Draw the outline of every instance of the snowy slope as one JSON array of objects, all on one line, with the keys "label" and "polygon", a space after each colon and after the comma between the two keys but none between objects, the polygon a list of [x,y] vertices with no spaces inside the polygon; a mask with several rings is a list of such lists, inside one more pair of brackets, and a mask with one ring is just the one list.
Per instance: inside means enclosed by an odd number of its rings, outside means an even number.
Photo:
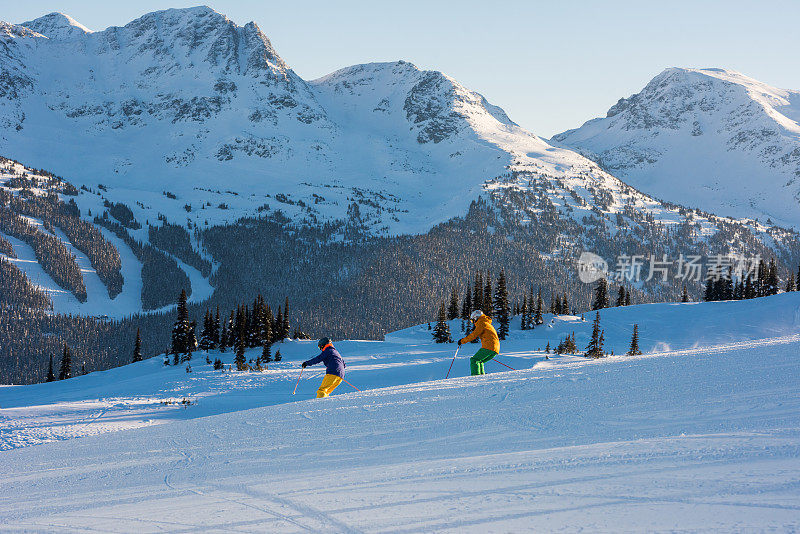
[{"label": "snowy slope", "polygon": [[575,149],[597,161],[606,169],[647,194],[727,216],[769,219],[782,225],[798,227],[800,219],[800,92],[776,88],[736,72],[722,69],[694,69],[670,68],[658,75],[639,93],[621,100],[610,109],[606,117],[590,120],[579,128],[556,135],[552,142]]},{"label": "snowy slope", "polygon": [[[6,259],[23,271],[34,286],[44,291],[51,300],[53,313],[69,314],[117,319],[144,312],[142,301],[142,264],[127,244],[110,230],[100,227],[101,234],[120,254],[123,283],[121,292],[111,299],[107,289],[92,266],[89,258],[75,247],[61,229],[54,228],[54,233],[65,245],[68,251],[75,257],[86,287],[87,297],[86,302],[81,302],[70,292],[57,284],[39,263],[32,247],[24,241],[0,232],[0,236],[11,242],[15,257],[8,257],[0,252],[0,257]],[[53,183],[52,179],[18,163],[0,157],[0,191],[16,196],[20,194],[20,189],[9,185],[10,180],[23,177],[42,186],[26,188],[31,195],[42,196],[48,194]],[[208,278],[194,268],[175,258],[178,265],[188,276],[193,290],[189,302],[200,302],[209,298],[214,290]],[[104,210],[103,200],[100,196],[80,190],[75,197],[59,194],[59,199],[65,202],[77,199],[84,219],[92,223],[92,217],[86,214],[94,213],[99,216]],[[148,242],[147,228],[129,231],[138,241]],[[30,223],[41,231],[45,231],[41,220],[25,216]],[[173,304],[150,312],[171,309]]]},{"label": "snowy slope", "polygon": [[[130,415],[162,394],[188,395],[197,403],[185,408],[151,406],[152,416],[173,423],[3,451],[0,472],[0,523],[4,530],[180,531],[185,529],[361,532],[590,530],[595,531],[666,530],[794,530],[800,527],[797,481],[800,470],[800,400],[798,396],[800,295],[790,294],[749,301],[679,305],[646,305],[605,311],[603,318],[612,347],[624,345],[621,333],[633,319],[643,325],[646,350],[667,344],[679,350],[593,360],[570,357],[542,361],[535,345],[575,329],[581,345],[586,329],[573,317],[525,334],[517,332],[504,344],[503,361],[526,370],[499,373],[496,365],[486,377],[464,378],[465,359],[457,361],[457,379],[422,382],[444,374],[452,347],[429,345],[424,326],[398,332],[383,342],[338,342],[350,365],[347,379],[369,391],[354,393],[340,388],[332,398],[268,406],[289,400],[299,358],[310,352],[308,343],[284,343],[282,352],[292,355],[285,369],[259,374],[224,373],[213,381],[199,364],[190,376],[179,369],[157,369],[153,360],[60,383],[0,389],[3,420],[24,419],[29,430],[56,431],[64,422],[48,419],[85,402],[82,436],[125,425]],[[301,382],[299,397],[309,397],[320,378]],[[15,435],[6,422],[2,437]]]}]

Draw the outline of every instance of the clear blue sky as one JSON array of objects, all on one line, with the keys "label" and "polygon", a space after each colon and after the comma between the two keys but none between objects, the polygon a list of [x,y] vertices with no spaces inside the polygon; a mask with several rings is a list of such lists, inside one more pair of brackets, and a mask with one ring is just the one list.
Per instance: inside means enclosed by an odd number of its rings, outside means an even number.
[{"label": "clear blue sky", "polygon": [[[253,19],[269,37],[278,52],[299,75],[309,80],[355,63],[404,59],[424,68],[444,71],[506,110],[513,120],[544,138],[601,115],[619,98],[639,91],[653,76],[670,66],[731,68],[778,87],[800,89],[800,1],[749,2],[731,1],[509,1],[463,1],[409,0],[388,2],[345,0],[279,2],[244,0],[206,3],[242,26]],[[33,2],[0,0],[0,19],[17,23],[57,10],[68,14],[95,31],[126,23],[148,11],[201,4],[176,0],[117,2],[105,0],[37,0]]]}]

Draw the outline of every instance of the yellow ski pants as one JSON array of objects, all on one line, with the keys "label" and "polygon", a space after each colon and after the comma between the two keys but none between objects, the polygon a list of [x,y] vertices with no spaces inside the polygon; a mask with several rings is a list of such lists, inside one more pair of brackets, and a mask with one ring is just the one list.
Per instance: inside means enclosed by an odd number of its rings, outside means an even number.
[{"label": "yellow ski pants", "polygon": [[326,374],[317,392],[317,398],[323,398],[328,396],[342,383],[342,378],[338,376],[331,374]]}]

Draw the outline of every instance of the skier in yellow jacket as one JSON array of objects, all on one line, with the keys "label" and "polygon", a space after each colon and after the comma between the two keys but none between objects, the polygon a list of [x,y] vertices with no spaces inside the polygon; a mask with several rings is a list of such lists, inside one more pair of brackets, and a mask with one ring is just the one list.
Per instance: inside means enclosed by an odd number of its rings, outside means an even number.
[{"label": "skier in yellow jacket", "polygon": [[481,347],[470,360],[471,375],[485,375],[484,364],[499,354],[499,339],[496,331],[492,324],[491,318],[485,315],[480,310],[476,310],[469,316],[474,325],[474,329],[469,335],[458,341],[459,346],[479,338],[481,339]]}]

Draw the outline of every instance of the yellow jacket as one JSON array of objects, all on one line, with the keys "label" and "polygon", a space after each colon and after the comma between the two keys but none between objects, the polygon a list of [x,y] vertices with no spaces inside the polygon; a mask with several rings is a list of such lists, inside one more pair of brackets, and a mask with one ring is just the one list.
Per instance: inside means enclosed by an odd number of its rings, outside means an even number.
[{"label": "yellow jacket", "polygon": [[477,338],[481,338],[481,347],[499,354],[499,340],[498,335],[495,329],[492,325],[492,321],[490,317],[483,315],[476,320],[474,330],[467,336],[460,340],[462,344],[470,342]]}]

